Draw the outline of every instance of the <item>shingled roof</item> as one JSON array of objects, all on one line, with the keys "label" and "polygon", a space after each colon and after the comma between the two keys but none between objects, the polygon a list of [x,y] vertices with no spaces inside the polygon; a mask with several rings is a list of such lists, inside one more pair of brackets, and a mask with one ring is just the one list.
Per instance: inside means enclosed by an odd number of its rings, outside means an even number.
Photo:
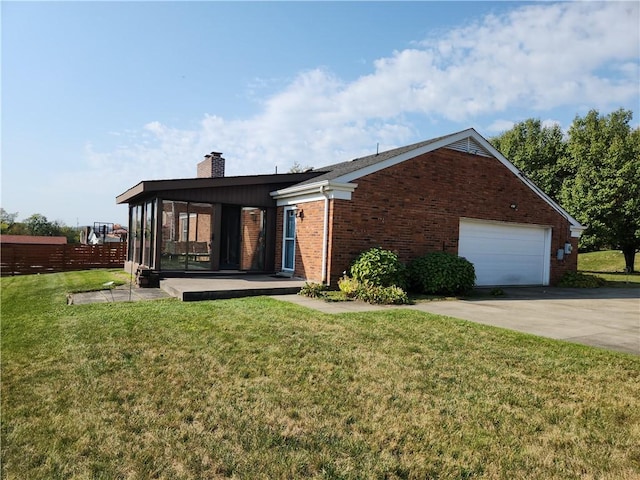
[{"label": "shingled roof", "polygon": [[336,179],[348,174],[376,164],[410,151],[429,145],[452,135],[446,135],[417,143],[370,155],[343,162],[314,169],[315,172],[325,172],[320,175],[299,183],[298,185],[312,184]]}]

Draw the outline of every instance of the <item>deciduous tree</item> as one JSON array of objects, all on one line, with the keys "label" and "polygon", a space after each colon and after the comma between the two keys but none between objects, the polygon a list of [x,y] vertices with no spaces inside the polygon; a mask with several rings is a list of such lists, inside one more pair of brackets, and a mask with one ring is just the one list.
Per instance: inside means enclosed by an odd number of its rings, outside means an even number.
[{"label": "deciduous tree", "polygon": [[543,126],[539,119],[529,119],[515,124],[513,128],[490,140],[493,145],[508,159],[539,187],[553,199],[558,200],[562,184],[568,173],[564,168],[567,151],[567,146],[563,137],[563,133],[559,125]]},{"label": "deciduous tree", "polygon": [[580,221],[588,226],[583,243],[597,247],[608,246],[621,249],[624,255],[627,271],[633,271],[635,252],[640,246],[640,128],[631,129],[632,112],[620,109],[604,117],[596,110],[592,110],[584,117],[576,117],[569,131],[568,150],[569,154],[567,164],[571,174],[564,182],[561,193],[561,200],[564,207]]}]

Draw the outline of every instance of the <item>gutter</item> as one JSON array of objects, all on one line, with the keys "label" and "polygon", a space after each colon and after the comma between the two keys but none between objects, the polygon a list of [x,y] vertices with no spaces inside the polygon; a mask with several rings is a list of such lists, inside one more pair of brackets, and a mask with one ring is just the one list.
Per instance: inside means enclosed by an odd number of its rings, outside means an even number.
[{"label": "gutter", "polygon": [[322,270],[321,283],[325,284],[325,281],[328,286],[327,275],[327,265],[328,243],[328,232],[329,210],[329,196],[326,192],[326,186],[321,184],[320,188],[320,192],[324,197],[325,206],[324,211],[323,237],[322,254]]}]

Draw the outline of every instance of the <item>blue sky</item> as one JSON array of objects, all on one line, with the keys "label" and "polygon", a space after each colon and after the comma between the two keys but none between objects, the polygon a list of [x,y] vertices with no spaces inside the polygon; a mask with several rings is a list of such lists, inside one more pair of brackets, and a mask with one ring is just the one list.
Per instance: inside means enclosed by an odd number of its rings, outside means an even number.
[{"label": "blue sky", "polygon": [[285,172],[295,163],[316,167],[375,152],[377,143],[384,150],[472,127],[488,138],[531,116],[567,128],[575,117],[595,108],[606,114],[621,107],[634,111],[634,126],[640,115],[640,10],[638,2],[521,3],[517,2],[4,2],[0,2],[2,29],[2,207],[23,219],[36,212],[73,226],[105,222],[126,222],[127,207],[115,205],[115,197],[142,180],[195,177],[197,163],[210,151],[223,151],[229,175]]}]

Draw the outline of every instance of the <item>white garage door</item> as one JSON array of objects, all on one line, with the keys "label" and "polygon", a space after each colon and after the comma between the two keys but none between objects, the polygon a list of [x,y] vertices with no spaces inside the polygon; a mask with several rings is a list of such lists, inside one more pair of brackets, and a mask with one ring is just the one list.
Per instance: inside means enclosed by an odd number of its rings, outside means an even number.
[{"label": "white garage door", "polygon": [[485,222],[470,220],[460,220],[459,255],[473,263],[476,271],[476,284],[480,286],[501,285],[548,285],[549,281],[551,229],[549,227],[525,226],[517,224]]}]

